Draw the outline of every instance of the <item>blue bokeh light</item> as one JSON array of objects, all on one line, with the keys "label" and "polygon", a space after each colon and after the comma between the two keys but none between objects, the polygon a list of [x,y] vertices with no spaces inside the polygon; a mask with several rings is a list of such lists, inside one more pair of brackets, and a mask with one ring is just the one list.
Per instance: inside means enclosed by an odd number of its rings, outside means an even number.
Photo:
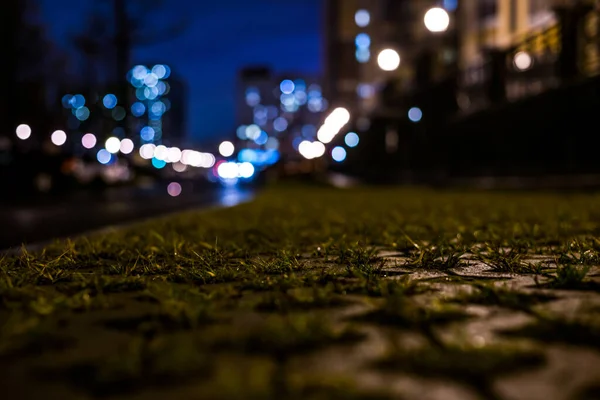
[{"label": "blue bokeh light", "polygon": [[141,138],[145,141],[152,141],[155,137],[155,130],[151,127],[147,126],[143,128],[142,128],[140,132],[140,134]]},{"label": "blue bokeh light", "polygon": [[132,114],[136,117],[141,117],[145,112],[146,108],[144,104],[140,102],[136,102],[131,106],[131,110]]},{"label": "blue bokeh light", "polygon": [[267,142],[268,138],[268,134],[264,131],[261,131],[257,138],[253,140],[256,142],[255,143],[259,145],[263,145]]},{"label": "blue bokeh light", "polygon": [[458,4],[458,0],[444,0],[443,3],[443,8],[444,8],[448,11],[452,11],[456,10]]},{"label": "blue bokeh light", "polygon": [[294,82],[288,79],[286,79],[282,81],[280,85],[280,89],[283,94],[291,94],[295,90],[295,86]]},{"label": "blue bokeh light", "polygon": [[150,72],[146,66],[140,65],[136,65],[132,70],[132,75],[134,79],[140,80],[144,80],[145,78],[148,74]]},{"label": "blue bokeh light", "polygon": [[369,61],[370,59],[370,51],[367,49],[360,48],[356,50],[355,56],[358,62],[363,63],[365,63]]},{"label": "blue bokeh light", "polygon": [[75,110],[75,115],[78,120],[83,121],[87,120],[89,118],[90,114],[90,112],[88,108],[84,106]]},{"label": "blue bokeh light", "polygon": [[371,43],[371,39],[369,35],[365,33],[360,33],[356,36],[355,41],[356,47],[359,49],[367,49],[369,48]]},{"label": "blue bokeh light", "polygon": [[69,102],[72,108],[77,109],[78,109],[84,106],[86,101],[84,96],[80,94],[77,94],[72,97]]},{"label": "blue bokeh light", "polygon": [[108,109],[113,109],[117,104],[117,97],[113,94],[108,94],[104,96],[103,101],[103,105]]},{"label": "blue bokeh light", "polygon": [[359,136],[354,132],[349,132],[345,137],[345,142],[347,146],[352,148],[357,146],[359,142]]},{"label": "blue bokeh light", "polygon": [[345,149],[341,146],[337,146],[332,149],[331,154],[334,161],[339,162],[343,162],[346,158],[347,154]]},{"label": "blue bokeh light", "polygon": [[160,160],[156,158],[152,158],[152,165],[157,169],[161,169],[165,167],[166,165],[166,161]]},{"label": "blue bokeh light", "polygon": [[156,78],[161,79],[165,78],[167,71],[164,65],[160,64],[156,65],[152,68],[152,73],[153,73],[158,77]]},{"label": "blue bokeh light", "polygon": [[71,108],[71,101],[73,97],[72,95],[68,94],[67,94],[63,96],[61,101],[64,108]]},{"label": "blue bokeh light", "polygon": [[417,122],[421,121],[423,115],[421,109],[417,107],[412,107],[408,112],[408,117],[411,121],[416,123]]},{"label": "blue bokeh light", "polygon": [[112,154],[105,149],[100,149],[97,153],[97,158],[98,162],[104,165],[105,165],[110,163],[112,159]]}]

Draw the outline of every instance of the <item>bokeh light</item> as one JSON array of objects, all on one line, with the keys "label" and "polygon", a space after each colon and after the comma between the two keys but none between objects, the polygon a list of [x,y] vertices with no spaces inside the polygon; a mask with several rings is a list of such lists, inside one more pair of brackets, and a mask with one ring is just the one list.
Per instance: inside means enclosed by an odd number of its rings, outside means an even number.
[{"label": "bokeh light", "polygon": [[81,142],[83,147],[87,149],[91,149],[96,146],[97,142],[97,139],[95,135],[91,133],[87,133],[82,136]]},{"label": "bokeh light", "polygon": [[26,124],[22,124],[16,127],[16,135],[19,139],[24,140],[28,139],[31,136],[32,130],[30,126]]},{"label": "bokeh light", "polygon": [[96,157],[99,163],[106,165],[107,164],[112,160],[112,155],[105,149],[100,149],[97,153]]},{"label": "bokeh light", "polygon": [[165,167],[166,165],[166,161],[157,159],[158,158],[152,158],[152,163],[153,167],[157,169],[161,169]]},{"label": "bokeh light", "polygon": [[270,137],[265,144],[265,149],[270,150],[278,150],[280,145],[279,140],[275,137]]},{"label": "bokeh light", "polygon": [[135,102],[131,107],[131,111],[134,116],[136,117],[140,117],[144,114],[146,109],[145,105],[141,102]]},{"label": "bokeh light", "polygon": [[367,63],[370,59],[371,54],[369,49],[361,48],[360,48],[356,50],[355,56],[357,61],[361,63]]},{"label": "bokeh light", "polygon": [[180,184],[176,182],[171,182],[167,187],[167,191],[170,196],[175,197],[179,196],[181,194],[182,190],[182,188]]},{"label": "bokeh light", "polygon": [[219,146],[219,153],[224,157],[229,157],[234,153],[235,149],[235,148],[232,142],[228,141],[223,141]]},{"label": "bokeh light", "polygon": [[145,144],[140,147],[139,152],[140,156],[144,159],[149,159],[153,158],[156,146],[154,144],[148,143],[149,144]]},{"label": "bokeh light", "polygon": [[355,41],[356,47],[360,49],[368,49],[371,43],[371,39],[369,35],[365,33],[360,33],[356,36]]},{"label": "bokeh light", "polygon": [[154,154],[154,158],[161,161],[166,161],[168,157],[168,149],[165,145],[160,145],[155,148]]},{"label": "bokeh light", "polygon": [[419,122],[422,118],[423,115],[421,109],[417,107],[413,107],[409,109],[408,114],[408,118],[413,122]]},{"label": "bokeh light", "polygon": [[346,151],[343,147],[339,146],[335,146],[331,151],[332,159],[337,162],[341,162],[345,160],[347,155]]},{"label": "bokeh light", "polygon": [[246,137],[251,140],[255,140],[261,133],[261,129],[258,125],[254,124],[253,124],[246,127]]},{"label": "bokeh light", "polygon": [[136,65],[132,70],[132,77],[138,80],[144,80],[145,78],[148,74],[150,72],[146,66],[140,65]]},{"label": "bokeh light", "polygon": [[113,94],[108,94],[104,96],[103,100],[103,104],[105,108],[109,109],[113,109],[117,104],[117,97]]},{"label": "bokeh light", "polygon": [[332,111],[330,115],[326,118],[324,123],[317,132],[317,137],[320,142],[325,143],[330,143],[333,139],[340,131],[343,126],[349,122],[350,118],[350,114],[348,110],[342,107],[338,107]]},{"label": "bokeh light", "polygon": [[295,89],[295,85],[294,82],[288,79],[284,79],[280,84],[280,89],[283,94],[289,94],[293,93]]},{"label": "bokeh light", "polygon": [[110,153],[115,154],[119,152],[120,151],[120,147],[121,141],[116,137],[111,137],[106,140],[105,145],[105,149]]},{"label": "bokeh light", "polygon": [[85,106],[86,101],[84,96],[80,94],[79,94],[72,96],[69,102],[69,103],[73,109],[77,109],[82,107]]},{"label": "bokeh light", "polygon": [[177,147],[170,147],[172,148],[168,148],[167,152],[166,161],[170,163],[175,163],[181,161],[182,157],[182,150]]},{"label": "bokeh light", "polygon": [[365,27],[369,25],[370,21],[370,14],[367,10],[361,9],[355,13],[355,22],[357,26],[361,27]]},{"label": "bokeh light", "polygon": [[61,146],[65,144],[67,139],[67,136],[65,132],[61,130],[55,130],[51,135],[51,141],[54,145],[59,146]]},{"label": "bokeh light", "polygon": [[524,51],[521,51],[516,54],[515,55],[513,61],[515,68],[519,70],[520,71],[525,71],[531,68],[533,64],[533,60],[532,56],[528,53]]},{"label": "bokeh light", "polygon": [[241,178],[247,179],[251,178],[254,174],[255,173],[255,169],[253,165],[248,162],[244,162],[237,165],[238,172],[238,176]]},{"label": "bokeh light", "polygon": [[133,152],[134,148],[134,144],[132,140],[128,138],[126,138],[120,141],[120,147],[119,149],[121,153],[125,154],[129,154]]},{"label": "bokeh light", "polygon": [[258,137],[255,138],[254,141],[257,145],[265,145],[268,139],[269,138],[267,133],[265,131],[261,131],[258,136]]},{"label": "bokeh light", "polygon": [[243,140],[247,139],[246,131],[247,127],[246,125],[240,125],[236,130],[236,134],[239,139]]},{"label": "bokeh light", "polygon": [[359,136],[354,132],[350,132],[348,133],[347,133],[344,140],[347,146],[352,148],[357,146],[359,142]]},{"label": "bokeh light", "polygon": [[273,129],[274,129],[278,132],[282,132],[286,130],[288,126],[288,124],[287,120],[283,117],[279,117],[275,119],[273,123]]},{"label": "bokeh light", "polygon": [[75,115],[78,120],[83,121],[87,120],[89,118],[90,114],[90,110],[86,107],[85,106],[75,110]]},{"label": "bokeh light", "polygon": [[438,7],[434,7],[427,11],[424,17],[424,23],[427,29],[431,32],[437,33],[446,31],[448,29],[450,21],[449,14],[442,8]]},{"label": "bokeh light", "polygon": [[324,144],[319,141],[312,142],[305,140],[298,145],[298,150],[301,155],[307,159],[312,159],[320,157],[325,153],[326,149]]},{"label": "bokeh light", "polygon": [[377,60],[379,66],[382,70],[387,71],[392,71],[396,70],[399,66],[401,61],[398,52],[392,49],[383,49],[379,54]]},{"label": "bokeh light", "polygon": [[141,138],[145,141],[151,141],[153,140],[155,136],[155,132],[154,128],[147,126],[143,128],[142,128],[140,132],[140,134]]},{"label": "bokeh light", "polygon": [[152,73],[159,79],[163,79],[165,78],[167,74],[167,70],[165,66],[161,64],[157,64],[159,65],[155,65],[152,69]]},{"label": "bokeh light", "polygon": [[239,168],[237,163],[233,162],[223,162],[217,166],[217,173],[221,179],[234,179],[238,177]]}]

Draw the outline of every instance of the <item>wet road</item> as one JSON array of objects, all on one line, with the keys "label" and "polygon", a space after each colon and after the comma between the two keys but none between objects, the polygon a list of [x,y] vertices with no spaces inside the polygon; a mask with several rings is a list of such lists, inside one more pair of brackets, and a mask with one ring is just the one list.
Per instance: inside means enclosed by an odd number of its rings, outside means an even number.
[{"label": "wet road", "polygon": [[43,242],[58,238],[72,236],[89,231],[188,209],[198,209],[217,206],[232,206],[251,199],[253,195],[253,189],[227,188],[216,186],[207,186],[200,188],[187,188],[184,184],[182,193],[177,197],[169,196],[163,183],[149,187],[114,188],[103,193],[85,193],[75,194],[61,200],[39,205],[0,205],[0,250],[7,249],[26,244]]}]

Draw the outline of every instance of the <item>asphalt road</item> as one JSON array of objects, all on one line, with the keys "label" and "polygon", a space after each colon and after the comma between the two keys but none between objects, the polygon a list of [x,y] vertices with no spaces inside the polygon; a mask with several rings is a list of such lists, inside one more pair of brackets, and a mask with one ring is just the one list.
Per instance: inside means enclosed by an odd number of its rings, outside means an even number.
[{"label": "asphalt road", "polygon": [[205,186],[200,188],[184,185],[180,196],[172,197],[167,193],[166,184],[157,184],[151,187],[139,187],[115,188],[103,193],[80,193],[71,195],[60,200],[41,204],[13,205],[0,205],[0,248],[5,250],[25,244],[32,244],[49,241],[53,239],[72,236],[89,231],[126,223],[188,209],[199,209],[217,206],[232,206],[251,199],[254,191],[248,188]]}]

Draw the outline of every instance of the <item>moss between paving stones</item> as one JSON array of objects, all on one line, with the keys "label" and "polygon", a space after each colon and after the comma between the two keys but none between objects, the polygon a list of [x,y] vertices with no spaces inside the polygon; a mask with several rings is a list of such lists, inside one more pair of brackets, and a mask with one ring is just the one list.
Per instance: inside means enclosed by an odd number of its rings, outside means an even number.
[{"label": "moss between paving stones", "polygon": [[[0,259],[0,369],[12,368],[0,381],[10,389],[33,397],[54,393],[74,398],[76,393],[107,397],[132,394],[150,398],[155,387],[176,391],[191,385],[198,398],[273,398],[303,394],[309,398],[353,398],[369,398],[360,388],[305,390],[293,385],[303,375],[289,366],[303,356],[343,348],[350,364],[359,358],[354,351],[367,342],[366,328],[398,327],[425,337],[431,344],[419,353],[396,352],[404,367],[386,357],[378,365],[396,365],[396,372],[453,380],[475,386],[473,391],[490,395],[492,381],[515,366],[530,368],[541,365],[544,356],[532,350],[515,353],[499,347],[458,351],[435,333],[447,325],[468,324],[475,316],[465,312],[464,305],[477,304],[531,312],[554,300],[553,290],[594,292],[598,281],[592,276],[600,250],[600,195],[590,194],[575,195],[436,191],[421,189],[361,188],[346,190],[317,187],[277,187],[266,190],[252,203],[210,212],[185,212],[106,233],[57,242],[38,252],[23,252]],[[597,348],[597,330],[556,318],[540,320],[518,330],[499,332],[508,341],[523,337]],[[495,273],[537,277],[538,285],[524,293],[518,288],[496,288],[492,283],[511,280]],[[262,371],[267,362],[279,372],[266,374],[262,378],[238,376],[233,383],[219,377],[242,363],[248,371]],[[472,293],[457,292],[452,306],[436,300],[443,285],[453,291],[464,285],[474,286]],[[384,250],[406,260],[391,266],[379,254]],[[537,255],[549,256],[557,263],[533,264],[526,261]],[[486,266],[491,275],[470,275],[476,263]],[[355,370],[369,369],[369,363],[358,360]],[[305,387],[321,388],[318,381]],[[237,356],[233,364],[223,361]],[[264,385],[251,386],[256,379]]]}]

